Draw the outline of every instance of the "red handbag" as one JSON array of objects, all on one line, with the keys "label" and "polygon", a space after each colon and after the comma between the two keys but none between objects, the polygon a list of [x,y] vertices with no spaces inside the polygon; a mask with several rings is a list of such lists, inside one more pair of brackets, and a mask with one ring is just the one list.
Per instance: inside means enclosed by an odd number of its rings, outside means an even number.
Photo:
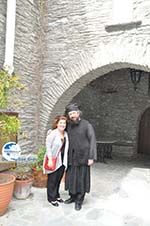
[{"label": "red handbag", "polygon": [[49,166],[48,163],[49,160],[47,154],[45,160],[44,164],[44,168],[47,170],[54,171],[56,168],[57,157],[52,157],[52,164],[53,162],[52,166]]}]

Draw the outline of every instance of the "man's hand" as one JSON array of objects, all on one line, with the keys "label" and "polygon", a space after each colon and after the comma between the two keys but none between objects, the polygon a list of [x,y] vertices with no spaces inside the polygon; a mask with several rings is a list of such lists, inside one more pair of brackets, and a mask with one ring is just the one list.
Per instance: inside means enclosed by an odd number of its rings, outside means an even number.
[{"label": "man's hand", "polygon": [[94,163],[93,159],[89,159],[88,162],[88,166],[90,166]]}]

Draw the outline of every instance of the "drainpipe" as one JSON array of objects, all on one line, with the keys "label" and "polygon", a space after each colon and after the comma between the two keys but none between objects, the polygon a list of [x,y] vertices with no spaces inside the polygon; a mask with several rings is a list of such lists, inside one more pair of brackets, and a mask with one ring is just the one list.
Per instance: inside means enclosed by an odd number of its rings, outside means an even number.
[{"label": "drainpipe", "polygon": [[7,70],[11,75],[14,70],[13,62],[14,50],[15,32],[15,26],[16,8],[16,0],[7,0],[7,13],[6,26],[6,30],[5,47],[5,53],[4,66],[3,66],[5,70]]}]

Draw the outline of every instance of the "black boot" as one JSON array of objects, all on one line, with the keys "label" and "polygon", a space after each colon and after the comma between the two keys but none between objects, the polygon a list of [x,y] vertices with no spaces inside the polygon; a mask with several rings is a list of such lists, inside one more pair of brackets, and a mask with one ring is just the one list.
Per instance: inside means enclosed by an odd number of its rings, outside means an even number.
[{"label": "black boot", "polygon": [[75,205],[75,210],[79,211],[80,209],[81,211],[82,205],[82,204],[78,202],[76,202]]},{"label": "black boot", "polygon": [[63,202],[66,204],[69,204],[75,202],[74,198],[71,197]]}]

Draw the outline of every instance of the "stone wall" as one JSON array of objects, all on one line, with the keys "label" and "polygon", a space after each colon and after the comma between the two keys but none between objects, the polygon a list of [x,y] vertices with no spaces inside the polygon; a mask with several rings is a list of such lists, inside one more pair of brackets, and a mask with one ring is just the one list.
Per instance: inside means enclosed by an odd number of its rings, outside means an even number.
[{"label": "stone wall", "polygon": [[[149,23],[150,19],[149,9],[150,5],[150,1],[133,0],[133,20],[130,24],[115,26],[107,26],[111,25],[112,5],[112,0],[104,0],[100,1],[90,0],[78,0],[74,1],[64,0],[47,0],[43,1],[29,0],[17,0],[15,51],[14,63],[16,72],[20,75],[27,88],[27,92],[20,97],[26,104],[19,109],[23,132],[26,131],[27,137],[19,137],[20,143],[23,148],[28,151],[35,150],[39,144],[44,143],[46,132],[50,125],[54,116],[64,112],[64,107],[85,87],[89,84],[87,92],[91,92],[91,84],[94,84],[94,80],[98,81],[100,87],[104,86],[106,91],[110,84],[117,84],[118,79],[121,86],[127,84],[127,74],[126,70],[121,70],[129,67],[140,69],[146,72],[150,71],[150,27]],[[105,110],[107,120],[110,115],[108,108],[112,109],[116,100],[123,104],[121,98],[126,101],[125,95],[127,91],[123,91],[117,88],[117,92],[105,95],[101,94],[108,104],[99,102],[99,106],[103,106],[103,110],[99,117],[104,118]],[[3,64],[5,28],[5,18],[6,1],[2,1],[0,5],[2,9],[0,13],[0,33],[2,34],[0,40],[0,63]],[[116,107],[113,114],[121,115],[125,106],[119,106],[120,110]],[[121,131],[121,125],[119,125],[117,134],[118,139],[121,134],[124,140],[126,132]],[[99,122],[103,129],[109,128],[104,119],[104,123]],[[115,132],[108,130],[107,136],[112,136]],[[135,137],[135,130],[131,130],[133,140]],[[124,113],[127,121],[128,112],[130,107]],[[89,114],[88,118],[96,125],[96,123]],[[92,92],[98,92],[95,84]],[[141,98],[145,97],[141,91]],[[147,85],[145,81],[145,90],[147,89]],[[137,112],[141,110],[141,104]],[[108,120],[111,128],[112,123]],[[98,106],[96,111],[100,111]],[[103,132],[100,129],[99,134]],[[121,75],[117,76],[121,71]],[[135,123],[133,116],[133,122]]]},{"label": "stone wall", "polygon": [[5,28],[6,24],[6,8],[7,2],[5,0],[1,0],[0,3],[0,10],[1,8],[0,15],[0,68],[1,68],[4,62],[5,46],[5,30],[6,26]]},{"label": "stone wall", "polygon": [[[41,77],[42,51],[43,47],[42,36],[42,30],[41,22],[39,1],[29,0],[16,0],[16,26],[15,37],[14,60],[14,72],[20,76],[21,80],[25,85],[25,89],[20,96],[21,106],[17,106],[17,108],[11,110],[19,112],[19,116],[21,120],[22,124],[22,129],[23,135],[19,135],[19,142],[21,146],[23,151],[35,151],[37,147],[38,138],[39,116],[39,106]],[[4,61],[5,39],[6,25],[6,13],[7,1],[2,1],[0,4],[0,8],[2,9],[0,13],[0,63],[2,68]]]},{"label": "stone wall", "polygon": [[[39,140],[41,141],[54,116],[64,112],[64,106],[70,102],[72,98],[78,94],[87,84],[99,77],[110,72],[123,68],[136,68],[146,71],[150,71],[150,64],[149,60],[150,52],[150,44],[149,39],[150,27],[148,22],[150,18],[150,14],[147,13],[147,9],[150,5],[150,1],[134,1],[133,14],[133,23],[118,27],[111,31],[106,29],[106,25],[111,25],[112,5],[112,0],[103,1],[85,0],[71,2],[67,0],[58,0],[57,4],[53,1],[48,1],[47,7],[48,13],[48,21],[45,39],[47,44],[47,48],[45,53],[43,73],[43,79],[40,114],[40,127]],[[141,19],[141,25],[137,22]]]},{"label": "stone wall", "polygon": [[39,106],[40,94],[41,80],[42,80],[41,76],[41,72],[43,52],[43,48],[44,46],[42,40],[42,33],[43,29],[41,25],[41,18],[40,13],[43,13],[41,9],[38,1],[28,0],[27,1],[21,0],[17,0],[16,17],[16,29],[15,46],[14,61],[16,73],[20,75],[27,89],[22,93],[21,99],[23,102],[21,109],[19,110],[20,114],[19,113],[22,123],[22,130],[24,135],[19,137],[20,143],[24,151],[36,151],[38,142],[39,118]]},{"label": "stone wall", "polygon": [[84,88],[77,96],[73,98],[72,102],[77,102],[80,106],[84,117],[90,121],[95,129],[97,140],[115,140],[121,145],[126,145],[130,144],[135,147],[137,142],[139,125],[142,113],[150,106],[150,98],[148,92],[148,73],[143,73],[140,82],[137,86],[137,90],[135,92],[132,82],[131,83],[130,70],[128,69],[121,69],[109,73],[93,81]]}]

